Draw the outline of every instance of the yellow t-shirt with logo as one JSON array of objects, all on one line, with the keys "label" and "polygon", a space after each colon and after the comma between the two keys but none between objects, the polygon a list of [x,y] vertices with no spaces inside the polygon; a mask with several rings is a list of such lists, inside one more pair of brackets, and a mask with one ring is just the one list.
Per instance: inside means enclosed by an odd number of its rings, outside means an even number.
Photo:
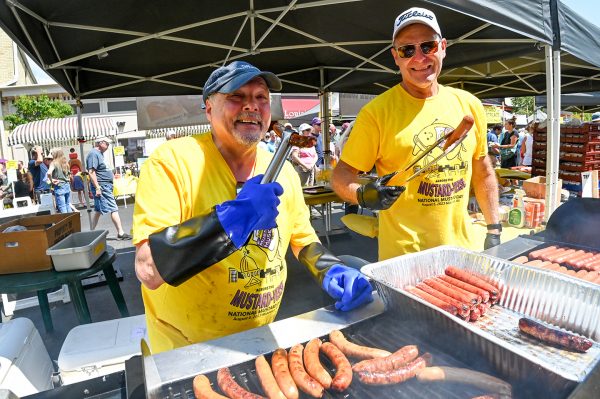
[{"label": "yellow t-shirt with logo", "polygon": [[[403,171],[423,151],[449,130],[455,128],[465,115],[472,115],[476,121],[463,143],[445,157],[439,160],[433,170],[424,173],[406,184],[406,190],[388,210],[381,211],[379,215],[379,259],[381,260],[446,244],[475,249],[472,227],[467,209],[473,161],[485,156],[487,151],[486,120],[483,106],[477,98],[462,90],[441,86],[437,95],[426,99],[418,99],[411,96],[398,84],[364,106],[358,115],[350,136],[341,155],[341,160],[360,171],[369,171],[375,165],[378,175],[382,176],[395,171]],[[395,176],[388,185],[400,184],[406,178],[441,153],[441,148],[436,148],[408,171]]]},{"label": "yellow t-shirt with logo", "polygon": [[[308,209],[304,202],[299,177],[290,164],[286,162],[277,180],[284,189],[278,209],[277,229],[255,231],[246,246],[176,287],[165,284],[153,291],[142,286],[142,295],[145,307],[148,332],[152,351],[156,353],[242,331],[272,322],[276,316],[282,297],[287,274],[285,256],[289,243],[302,247],[319,240],[310,223]],[[211,133],[169,141],[157,148],[143,165],[138,183],[133,221],[134,244],[144,241],[150,234],[197,216],[208,214],[214,206],[236,197],[236,180],[214,143]],[[258,148],[254,175],[264,173],[273,154]]]}]

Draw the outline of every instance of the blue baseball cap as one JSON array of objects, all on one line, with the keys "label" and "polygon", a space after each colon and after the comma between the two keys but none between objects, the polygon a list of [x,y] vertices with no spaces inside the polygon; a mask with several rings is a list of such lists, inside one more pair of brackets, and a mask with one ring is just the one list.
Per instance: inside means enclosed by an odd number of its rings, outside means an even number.
[{"label": "blue baseball cap", "polygon": [[212,93],[230,93],[238,89],[254,78],[259,76],[264,79],[269,89],[278,91],[282,89],[282,84],[279,78],[271,72],[263,71],[248,63],[243,61],[234,61],[227,65],[219,68],[212,72],[205,84],[203,88],[203,102],[205,102]]},{"label": "blue baseball cap", "polygon": [[311,122],[311,125],[321,125],[322,122],[320,118],[318,117],[314,117]]}]

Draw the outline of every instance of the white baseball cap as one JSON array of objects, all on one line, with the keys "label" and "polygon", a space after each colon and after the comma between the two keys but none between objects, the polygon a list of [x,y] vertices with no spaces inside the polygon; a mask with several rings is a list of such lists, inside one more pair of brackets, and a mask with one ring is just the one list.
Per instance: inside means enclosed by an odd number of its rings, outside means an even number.
[{"label": "white baseball cap", "polygon": [[418,23],[426,25],[433,29],[441,38],[442,35],[435,14],[431,11],[423,8],[413,7],[399,14],[395,20],[392,38],[392,43],[401,29],[413,24]]},{"label": "white baseball cap", "polygon": [[300,131],[298,132],[303,132],[304,130],[308,130],[312,129],[311,125],[307,124],[308,123],[304,123],[300,125],[298,129]]},{"label": "white baseball cap", "polygon": [[112,142],[112,141],[109,137],[105,136],[103,136],[95,139],[95,143],[103,142],[103,141],[109,144],[113,143]]}]

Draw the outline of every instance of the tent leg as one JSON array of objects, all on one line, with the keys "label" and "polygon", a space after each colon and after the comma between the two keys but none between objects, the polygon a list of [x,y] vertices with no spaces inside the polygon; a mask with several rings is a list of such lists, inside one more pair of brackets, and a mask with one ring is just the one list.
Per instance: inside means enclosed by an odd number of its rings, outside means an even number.
[{"label": "tent leg", "polygon": [[[84,156],[84,146],[85,139],[83,135],[82,128],[82,104],[79,96],[76,101],[77,105],[77,116],[78,134],[78,138],[80,145],[80,151],[82,159],[82,179],[84,183],[84,195],[86,203],[86,209],[88,217],[89,229],[92,230],[92,220],[89,195],[89,182],[87,170],[86,165],[86,160]],[[78,84],[78,78],[77,81]]]}]

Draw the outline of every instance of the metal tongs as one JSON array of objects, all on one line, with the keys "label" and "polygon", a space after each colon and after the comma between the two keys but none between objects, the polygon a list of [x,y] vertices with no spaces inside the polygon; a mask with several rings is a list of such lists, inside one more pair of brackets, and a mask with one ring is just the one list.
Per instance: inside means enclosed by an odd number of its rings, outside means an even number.
[{"label": "metal tongs", "polygon": [[286,129],[280,124],[275,124],[273,127],[273,131],[282,139],[280,144],[275,152],[273,157],[267,168],[261,181],[261,184],[275,182],[281,170],[293,147],[309,148],[315,146],[317,142],[316,138],[312,136],[303,136],[296,132]]},{"label": "metal tongs", "polygon": [[475,120],[470,116],[465,116],[456,128],[441,137],[435,142],[429,146],[408,165],[401,173],[406,173],[422,159],[443,143],[442,152],[431,161],[426,164],[409,177],[403,180],[401,184],[395,184],[402,186],[428,170],[440,160],[462,144],[473,124]]}]

